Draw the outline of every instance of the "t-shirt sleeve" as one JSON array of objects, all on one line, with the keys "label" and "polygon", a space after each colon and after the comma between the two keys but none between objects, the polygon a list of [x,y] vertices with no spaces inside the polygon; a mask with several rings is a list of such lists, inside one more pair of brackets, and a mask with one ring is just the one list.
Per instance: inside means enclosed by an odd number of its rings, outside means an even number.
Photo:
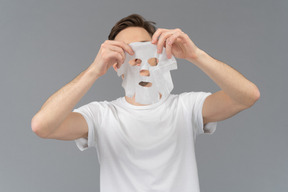
[{"label": "t-shirt sleeve", "polygon": [[205,99],[212,93],[208,92],[190,92],[186,93],[183,93],[180,95],[182,99],[183,103],[183,104],[187,110],[188,114],[188,117],[191,118],[193,130],[196,136],[202,134],[213,134],[215,131],[217,126],[217,122],[210,122],[204,125],[203,124],[203,119],[202,112],[203,106]]},{"label": "t-shirt sleeve", "polygon": [[87,123],[88,127],[88,138],[79,138],[75,140],[74,140],[76,144],[80,151],[83,151],[91,147],[96,147],[97,142],[97,138],[99,134],[99,132],[101,121],[101,109],[97,104],[96,102],[93,102],[82,106],[78,108],[73,110],[73,112],[75,112],[79,113],[83,116]]}]

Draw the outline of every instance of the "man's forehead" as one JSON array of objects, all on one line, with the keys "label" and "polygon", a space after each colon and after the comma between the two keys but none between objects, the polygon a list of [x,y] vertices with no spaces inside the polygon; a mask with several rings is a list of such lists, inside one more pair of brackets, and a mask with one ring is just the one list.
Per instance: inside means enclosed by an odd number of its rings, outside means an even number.
[{"label": "man's forehead", "polygon": [[144,41],[146,42],[137,42],[131,43],[129,44],[134,51],[135,52],[134,57],[142,57],[142,58],[154,56],[154,57],[158,57],[157,48],[157,46],[153,44],[149,41]]},{"label": "man's forehead", "polygon": [[140,27],[127,27],[121,31],[116,35],[115,40],[120,41],[122,41],[128,44],[134,42],[147,41],[151,41],[151,37],[150,35],[144,28]]}]

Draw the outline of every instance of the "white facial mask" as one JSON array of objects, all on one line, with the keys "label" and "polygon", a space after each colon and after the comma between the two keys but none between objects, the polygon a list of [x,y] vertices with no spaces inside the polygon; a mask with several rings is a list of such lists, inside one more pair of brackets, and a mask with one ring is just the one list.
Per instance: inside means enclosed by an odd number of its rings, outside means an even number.
[{"label": "white facial mask", "polygon": [[[142,104],[152,104],[158,102],[160,98],[159,92],[162,96],[162,99],[169,95],[173,88],[173,84],[171,76],[170,71],[171,70],[177,69],[177,63],[175,58],[168,59],[164,47],[161,54],[157,54],[157,46],[149,42],[135,42],[130,44],[129,44],[134,51],[134,55],[130,55],[126,52],[126,58],[124,62],[117,72],[118,76],[124,75],[122,86],[125,90],[125,95],[128,97],[133,97],[135,93],[135,102]],[[149,76],[145,76],[149,73]],[[146,86],[142,86],[146,84]]]}]

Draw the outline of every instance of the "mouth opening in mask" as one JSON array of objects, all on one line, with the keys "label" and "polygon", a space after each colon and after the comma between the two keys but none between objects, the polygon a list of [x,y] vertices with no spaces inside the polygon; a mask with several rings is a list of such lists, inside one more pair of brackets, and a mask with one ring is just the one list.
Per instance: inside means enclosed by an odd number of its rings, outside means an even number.
[{"label": "mouth opening in mask", "polygon": [[148,82],[141,81],[140,83],[139,81],[139,85],[145,87],[151,87],[152,85],[152,83]]}]

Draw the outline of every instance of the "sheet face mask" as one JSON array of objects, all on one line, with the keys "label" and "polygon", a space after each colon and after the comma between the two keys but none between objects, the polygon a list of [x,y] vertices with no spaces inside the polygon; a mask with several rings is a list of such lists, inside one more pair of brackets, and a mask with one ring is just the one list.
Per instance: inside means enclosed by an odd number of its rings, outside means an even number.
[{"label": "sheet face mask", "polygon": [[157,46],[149,42],[134,42],[129,44],[134,51],[134,55],[130,55],[126,52],[126,58],[124,62],[121,66],[117,71],[118,76],[124,75],[122,86],[125,90],[125,95],[128,97],[133,97],[135,93],[135,102],[142,104],[152,104],[158,102],[160,98],[159,92],[163,98],[167,97],[173,89],[173,84],[170,72],[170,70],[173,70],[177,69],[177,63],[175,58],[168,59],[164,47],[161,54],[157,54]]}]

